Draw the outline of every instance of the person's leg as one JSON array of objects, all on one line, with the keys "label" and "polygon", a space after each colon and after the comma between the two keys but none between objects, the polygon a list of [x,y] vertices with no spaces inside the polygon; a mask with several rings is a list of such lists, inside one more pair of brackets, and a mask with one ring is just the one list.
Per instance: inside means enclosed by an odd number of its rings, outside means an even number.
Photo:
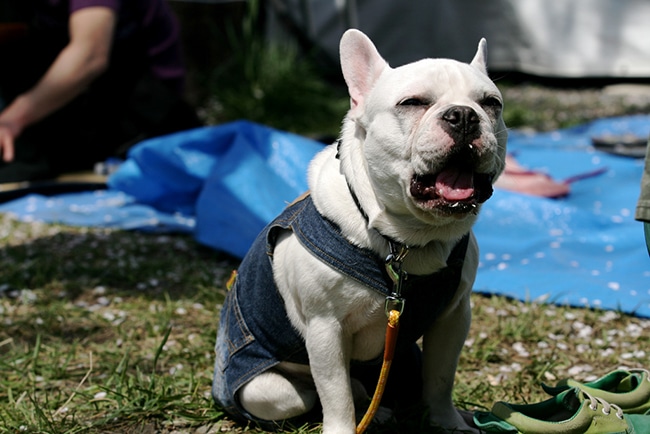
[{"label": "person's leg", "polygon": [[646,246],[648,250],[648,254],[650,255],[650,138],[646,152],[644,170],[641,180],[641,189],[635,212],[635,219],[644,223],[644,231]]}]

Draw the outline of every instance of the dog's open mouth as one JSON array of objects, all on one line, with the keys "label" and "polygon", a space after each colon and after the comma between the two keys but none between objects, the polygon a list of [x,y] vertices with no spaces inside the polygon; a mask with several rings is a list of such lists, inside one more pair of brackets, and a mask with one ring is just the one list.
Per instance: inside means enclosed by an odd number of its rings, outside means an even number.
[{"label": "dog's open mouth", "polygon": [[415,175],[411,178],[410,191],[411,195],[420,207],[427,209],[438,209],[453,214],[476,212],[478,204],[485,202],[492,194],[492,181],[494,176],[490,174],[478,173],[469,167],[452,165],[435,174]]}]

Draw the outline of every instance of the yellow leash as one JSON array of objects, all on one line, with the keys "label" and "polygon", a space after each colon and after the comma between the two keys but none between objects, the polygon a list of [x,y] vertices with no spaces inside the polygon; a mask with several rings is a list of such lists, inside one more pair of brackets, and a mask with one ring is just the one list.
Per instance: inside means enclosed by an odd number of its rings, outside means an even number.
[{"label": "yellow leash", "polygon": [[386,333],[385,348],[383,362],[378,381],[374,394],[369,407],[356,429],[356,434],[362,434],[367,429],[375,415],[379,406],[387,382],[390,369],[392,363],[399,326],[399,322],[400,312],[396,310],[390,310]]},{"label": "yellow leash", "polygon": [[387,297],[385,310],[388,317],[388,322],[386,330],[384,354],[382,366],[376,388],[370,404],[364,416],[356,429],[356,434],[363,434],[372,421],[379,407],[386,385],[395,350],[399,328],[399,319],[403,311],[404,305],[404,300],[401,295],[402,285],[407,278],[407,273],[403,271],[401,266],[404,258],[408,252],[408,246],[400,245],[399,248],[391,243],[391,252],[386,260],[386,269],[394,285],[393,293]]}]

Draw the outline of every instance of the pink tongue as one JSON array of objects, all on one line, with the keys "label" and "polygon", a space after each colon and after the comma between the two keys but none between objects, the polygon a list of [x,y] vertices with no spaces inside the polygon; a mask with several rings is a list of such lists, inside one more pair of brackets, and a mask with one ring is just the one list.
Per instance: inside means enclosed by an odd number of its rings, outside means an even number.
[{"label": "pink tongue", "polygon": [[455,169],[447,169],[437,175],[435,186],[437,194],[450,201],[459,201],[468,199],[474,194],[473,181],[473,173],[470,171],[466,171]]}]

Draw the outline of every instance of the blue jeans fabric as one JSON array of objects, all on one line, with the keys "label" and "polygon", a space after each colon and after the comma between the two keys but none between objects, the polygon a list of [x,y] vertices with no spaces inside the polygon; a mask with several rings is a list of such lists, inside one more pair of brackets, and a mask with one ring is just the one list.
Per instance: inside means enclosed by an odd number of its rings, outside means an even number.
[{"label": "blue jeans fabric", "polygon": [[[246,411],[238,402],[237,393],[240,387],[256,376],[283,361],[308,364],[309,360],[304,340],[291,324],[284,307],[284,303],[273,280],[272,263],[274,245],[280,231],[291,230],[305,248],[333,268],[366,285],[371,289],[387,296],[392,293],[393,284],[385,270],[384,260],[371,251],[351,245],[341,234],[337,226],[320,215],[313,204],[311,197],[307,197],[289,207],[260,233],[238,269],[237,279],[225,299],[221,314],[215,349],[216,355],[212,392],[215,402],[233,417],[240,420],[252,420],[268,427],[270,421],[260,421]],[[406,301],[401,320],[395,361],[399,363],[400,354],[405,354],[404,359],[419,361],[418,357],[412,358],[415,342],[445,309],[457,290],[469,238],[468,234],[456,245],[447,261],[447,267],[427,276],[409,276],[402,291]],[[381,357],[377,357],[376,365],[381,364]]]}]

